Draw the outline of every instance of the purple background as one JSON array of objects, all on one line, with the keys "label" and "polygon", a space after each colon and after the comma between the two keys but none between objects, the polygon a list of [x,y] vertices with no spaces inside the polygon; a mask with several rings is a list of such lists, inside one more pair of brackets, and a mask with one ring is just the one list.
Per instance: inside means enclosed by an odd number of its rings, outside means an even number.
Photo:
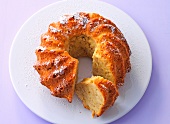
[{"label": "purple background", "polygon": [[[150,45],[152,53],[153,61],[153,68],[150,83],[146,92],[138,104],[127,114],[125,116],[114,122],[114,124],[151,124],[149,123],[158,124],[162,123],[166,124],[170,123],[170,59],[170,1],[168,0],[117,0],[112,1],[110,0],[104,0],[111,4],[116,6],[124,11],[132,17],[139,25],[145,33]],[[52,0],[48,1],[42,0],[0,0],[0,124],[28,124],[32,123],[41,124],[47,124],[49,123],[39,117],[33,113],[24,105],[15,92],[10,79],[8,68],[9,53],[12,42],[15,35],[21,26],[30,16],[43,7],[52,3],[56,2],[58,0]]]}]

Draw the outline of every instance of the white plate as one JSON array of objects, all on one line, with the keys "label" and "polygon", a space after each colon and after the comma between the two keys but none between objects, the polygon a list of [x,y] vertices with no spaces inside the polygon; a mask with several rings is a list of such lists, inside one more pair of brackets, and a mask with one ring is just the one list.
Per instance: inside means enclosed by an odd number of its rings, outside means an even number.
[{"label": "white plate", "polygon": [[[148,85],[150,79],[152,67],[152,62],[150,48],[148,44],[147,40],[144,34],[138,25],[126,14],[117,8],[104,2],[92,0],[85,1],[79,0],[69,0],[67,1],[57,2],[42,9],[30,18],[26,22],[21,28],[18,32],[14,40],[11,48],[10,57],[10,74],[13,85],[18,95],[25,105],[36,114],[46,120],[53,123],[65,123],[74,124],[79,122],[82,124],[91,124],[108,123],[114,121],[127,113],[136,105],[143,95]],[[120,96],[117,100],[114,106],[104,113],[101,117],[92,119],[91,112],[85,109],[82,105],[81,101],[75,96],[71,104],[67,102],[67,100],[54,97],[50,95],[50,91],[39,83],[39,76],[35,70],[34,71],[33,65],[36,61],[36,57],[34,52],[36,47],[40,44],[40,35],[48,30],[46,29],[50,23],[58,21],[60,16],[66,14],[73,14],[80,11],[87,12],[95,12],[100,14],[107,18],[111,19],[118,26],[125,36],[130,46],[132,52],[131,59],[132,68],[131,72],[127,74],[125,81],[125,85],[120,89]],[[83,71],[82,64],[81,70],[82,74],[79,75],[79,81],[87,71]],[[87,68],[91,66],[90,62],[86,63],[89,60],[84,60]]]}]

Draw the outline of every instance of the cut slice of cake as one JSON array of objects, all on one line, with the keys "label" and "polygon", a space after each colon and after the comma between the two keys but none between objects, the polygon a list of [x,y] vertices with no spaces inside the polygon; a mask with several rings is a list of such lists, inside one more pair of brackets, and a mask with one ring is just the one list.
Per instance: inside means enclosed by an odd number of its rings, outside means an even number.
[{"label": "cut slice of cake", "polygon": [[102,77],[98,76],[93,76],[90,78],[85,78],[84,80],[77,84],[76,85],[75,91],[80,100],[82,100],[84,107],[92,111],[92,115],[93,117],[96,116],[98,117],[102,115],[107,109],[113,105],[119,94],[117,89],[116,85],[111,82],[112,81],[107,80]]}]

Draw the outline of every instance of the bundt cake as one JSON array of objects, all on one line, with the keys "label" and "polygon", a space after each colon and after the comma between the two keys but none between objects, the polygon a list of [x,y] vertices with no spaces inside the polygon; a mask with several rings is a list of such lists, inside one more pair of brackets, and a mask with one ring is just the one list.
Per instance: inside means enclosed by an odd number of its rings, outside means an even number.
[{"label": "bundt cake", "polygon": [[[48,31],[41,36],[41,41],[40,45],[41,49],[36,50],[37,62],[34,67],[38,72],[41,79],[41,83],[51,90],[52,94],[59,97],[67,98],[70,103],[71,101],[74,90],[74,87],[77,74],[78,62],[77,58],[85,56],[93,59],[93,76],[100,76],[108,80],[114,84],[112,85],[118,87],[124,85],[124,80],[126,73],[130,71],[131,67],[130,60],[130,56],[131,52],[126,40],[121,32],[113,22],[95,13],[89,13],[79,12],[73,15],[65,15],[60,18],[58,22],[51,23],[49,26]],[[55,59],[60,60],[59,64],[55,64]],[[58,75],[54,76],[54,72],[59,72],[61,71]],[[50,66],[51,70],[48,70]],[[110,99],[114,99],[111,96]],[[97,115],[100,115],[97,111]],[[65,70],[64,72],[60,70]],[[113,93],[115,90],[113,88]],[[48,63],[48,66],[45,65]],[[97,79],[100,80],[100,78]]]},{"label": "bundt cake", "polygon": [[77,84],[76,85],[75,91],[78,97],[82,100],[84,107],[92,111],[92,116],[94,117],[96,115],[98,117],[102,115],[107,109],[113,105],[115,101],[119,94],[118,95],[118,91],[116,85],[111,82],[112,81],[107,80],[102,77],[98,76],[94,76],[90,78],[88,78],[82,79],[84,80]]}]

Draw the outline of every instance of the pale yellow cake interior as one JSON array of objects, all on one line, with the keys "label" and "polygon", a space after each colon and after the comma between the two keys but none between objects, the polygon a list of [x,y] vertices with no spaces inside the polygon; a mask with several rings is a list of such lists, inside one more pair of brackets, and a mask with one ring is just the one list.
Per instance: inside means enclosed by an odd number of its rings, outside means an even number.
[{"label": "pale yellow cake interior", "polygon": [[107,59],[103,56],[101,55],[103,54],[101,50],[100,52],[100,47],[96,47],[96,42],[91,38],[85,35],[81,35],[79,36],[74,36],[74,37],[70,39],[69,44],[69,49],[68,51],[71,56],[76,58],[81,57],[89,57],[93,59],[92,62],[93,60],[92,70],[93,68],[93,75],[97,76],[101,76],[113,82],[114,84],[114,78],[110,68],[111,67],[111,63],[108,63]]},{"label": "pale yellow cake interior", "polygon": [[82,81],[83,83],[76,85],[76,93],[83,102],[84,107],[92,111],[92,116],[97,115],[95,114],[99,114],[101,109],[104,104],[104,99],[102,94],[95,84],[94,83],[92,79],[88,78],[87,78]]}]

